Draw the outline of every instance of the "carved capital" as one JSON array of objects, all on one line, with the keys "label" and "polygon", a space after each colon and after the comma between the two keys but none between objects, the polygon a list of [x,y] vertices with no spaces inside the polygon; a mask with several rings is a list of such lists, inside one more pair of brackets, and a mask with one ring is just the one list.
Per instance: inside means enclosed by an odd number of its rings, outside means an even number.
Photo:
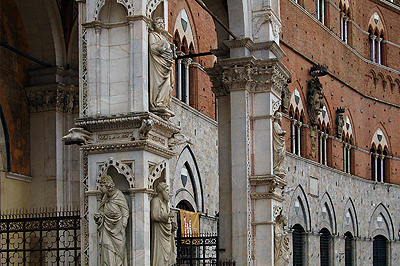
[{"label": "carved capital", "polygon": [[50,111],[56,111],[64,113],[77,113],[78,111],[79,96],[78,95],[78,87],[71,85],[66,86],[62,84],[49,84],[47,85],[29,87],[25,88],[28,98],[29,104],[29,108],[30,112],[34,113]]},{"label": "carved capital", "polygon": [[216,96],[223,96],[229,94],[229,91],[234,90],[242,90],[244,89],[253,92],[270,91],[275,93],[280,98],[282,88],[289,76],[289,73],[282,63],[277,59],[258,60],[253,57],[247,57],[249,58],[229,59],[223,60],[213,68],[207,69],[207,73],[210,75],[213,86],[213,90]]}]

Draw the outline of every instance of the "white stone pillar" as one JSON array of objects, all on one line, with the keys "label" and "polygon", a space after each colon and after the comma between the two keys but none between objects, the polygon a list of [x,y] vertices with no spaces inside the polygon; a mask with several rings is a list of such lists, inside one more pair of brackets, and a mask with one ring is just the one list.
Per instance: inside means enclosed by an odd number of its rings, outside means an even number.
[{"label": "white stone pillar", "polygon": [[341,38],[342,40],[346,39],[344,37],[344,17],[345,15],[342,11],[340,14],[340,26]]},{"label": "white stone pillar", "polygon": [[326,165],[327,165],[327,134],[323,134],[323,149],[324,147],[323,152],[323,164]]},{"label": "white stone pillar", "polygon": [[292,143],[291,148],[292,153],[295,154],[296,152],[296,146],[297,141],[295,133],[296,128],[295,125],[295,120],[293,119],[291,119],[291,139]]},{"label": "white stone pillar", "polygon": [[187,58],[189,59],[184,60],[185,74],[185,89],[186,99],[184,99],[184,102],[188,104],[190,103],[190,76],[189,67],[192,60],[193,59]]},{"label": "white stone pillar", "polygon": [[181,81],[182,79],[181,74],[182,76],[181,69],[182,59],[178,59],[177,62],[177,67],[176,71],[177,71],[176,90],[176,98],[179,98],[177,99],[182,100],[182,86]]},{"label": "white stone pillar", "polygon": [[345,43],[348,43],[348,20],[350,20],[346,17],[344,21],[344,39]]},{"label": "white stone pillar", "polygon": [[372,61],[375,62],[376,62],[376,37],[378,36],[374,35],[370,35],[372,46]]},{"label": "white stone pillar", "polygon": [[95,90],[96,94],[95,98],[96,110],[95,109],[96,115],[100,115],[101,113],[101,104],[100,79],[100,36],[101,28],[98,26],[95,27],[96,48],[96,59],[95,67],[96,65],[95,76]]},{"label": "white stone pillar", "polygon": [[374,161],[374,181],[378,181],[378,168],[377,170],[378,164],[377,162],[378,154],[374,153],[373,155]]},{"label": "white stone pillar", "polygon": [[346,172],[350,173],[351,171],[351,146],[349,143],[347,146],[346,153],[347,151],[347,169],[348,171]]},{"label": "white stone pillar", "polygon": [[129,111],[133,113],[135,106],[134,98],[135,100],[134,89],[134,64],[135,66],[134,57],[134,25],[133,21],[129,21],[129,25],[130,41],[130,49],[129,53],[130,57],[129,68],[130,69],[129,74],[129,95],[128,93],[129,101]]},{"label": "white stone pillar", "polygon": [[379,38],[378,36],[377,41],[377,63],[380,64],[382,63],[381,59],[382,43],[382,38]]},{"label": "white stone pillar", "polygon": [[378,181],[383,182],[384,182],[384,160],[385,156],[383,155],[379,155],[380,163],[380,180]]},{"label": "white stone pillar", "polygon": [[297,147],[297,155],[301,156],[299,155],[301,155],[301,150],[300,152],[301,146],[301,128],[302,124],[299,120],[297,124],[298,125],[297,127],[297,131],[298,131],[296,143]]}]

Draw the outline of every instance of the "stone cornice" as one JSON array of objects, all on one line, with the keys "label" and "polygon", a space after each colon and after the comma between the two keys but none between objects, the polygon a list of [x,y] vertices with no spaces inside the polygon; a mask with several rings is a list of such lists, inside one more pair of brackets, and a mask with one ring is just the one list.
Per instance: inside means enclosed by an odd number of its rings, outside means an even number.
[{"label": "stone cornice", "polygon": [[148,25],[151,21],[151,19],[145,16],[141,15],[135,15],[131,16],[127,16],[125,20],[126,21],[122,21],[113,23],[107,23],[97,20],[96,20],[90,22],[84,23],[81,25],[85,28],[95,28],[97,27],[107,29],[119,27],[124,26],[128,26],[131,21],[135,21],[142,20],[146,22]]},{"label": "stone cornice", "polygon": [[130,151],[143,150],[160,156],[169,159],[176,155],[176,153],[168,149],[150,141],[146,140],[135,140],[135,141],[115,143],[103,144],[91,144],[83,146],[79,149],[82,151],[87,152],[90,154],[101,153],[115,151],[121,152],[126,151]]},{"label": "stone cornice", "polygon": [[66,85],[59,83],[54,83],[50,84],[28,87],[25,88],[27,95],[29,103],[29,109],[31,113],[45,112],[50,111],[56,111],[64,113],[78,113],[78,103],[79,99],[78,92],[79,88],[72,85]]},{"label": "stone cornice", "polygon": [[243,38],[245,39],[233,40],[229,40],[222,42],[230,49],[245,47],[251,52],[266,50],[270,50],[276,57],[276,58],[280,59],[286,56],[284,52],[275,41],[259,42],[255,42],[249,38]]},{"label": "stone cornice", "polygon": [[151,119],[153,122],[153,130],[169,138],[173,134],[179,132],[180,128],[173,124],[167,120],[165,120],[154,114],[149,112],[138,112],[140,113],[135,113],[123,115],[105,117],[89,117],[79,118],[75,120],[75,125],[91,132],[105,131],[123,129],[129,129],[140,128],[143,120],[147,119]]},{"label": "stone cornice", "polygon": [[213,68],[207,69],[207,72],[210,76],[213,86],[213,91],[217,97],[227,95],[232,90],[247,90],[251,92],[262,92],[269,91],[275,93],[278,98],[280,98],[282,87],[286,82],[288,77],[290,77],[290,73],[279,59],[268,59],[260,60],[252,56],[251,57],[224,59],[220,60],[218,64]]}]

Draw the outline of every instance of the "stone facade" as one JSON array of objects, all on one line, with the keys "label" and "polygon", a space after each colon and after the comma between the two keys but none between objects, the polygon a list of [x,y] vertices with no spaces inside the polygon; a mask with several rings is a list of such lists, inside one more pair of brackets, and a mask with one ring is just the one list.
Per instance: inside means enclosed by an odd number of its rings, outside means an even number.
[{"label": "stone facade", "polygon": [[[393,240],[399,237],[400,222],[395,217],[400,217],[400,207],[399,203],[400,187],[395,185],[377,183],[330,168],[300,157],[288,153],[288,172],[287,177],[288,187],[286,197],[286,203],[285,214],[289,217],[288,227],[292,228],[294,224],[301,223],[306,231],[306,265],[319,265],[319,232],[324,226],[321,203],[328,194],[334,208],[331,210],[335,217],[332,222],[334,250],[332,260],[333,265],[344,265],[344,234],[349,230],[355,238],[355,260],[358,265],[371,265],[373,256],[372,239],[379,233],[383,234],[390,240],[389,251],[391,265],[396,265],[400,255],[398,242]],[[307,202],[302,202],[306,207],[306,211],[310,215],[304,215],[304,220],[299,222],[295,207],[295,202],[301,190]],[[375,212],[381,213],[388,220],[379,226]],[[346,214],[350,208],[354,215],[354,223],[346,221]],[[385,210],[388,212],[386,217]]]}]

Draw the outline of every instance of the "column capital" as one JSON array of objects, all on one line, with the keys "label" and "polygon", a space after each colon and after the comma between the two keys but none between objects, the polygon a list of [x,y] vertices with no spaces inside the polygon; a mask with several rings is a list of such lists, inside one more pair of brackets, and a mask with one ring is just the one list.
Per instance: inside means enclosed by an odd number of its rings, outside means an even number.
[{"label": "column capital", "polygon": [[274,59],[258,60],[253,57],[243,57],[245,58],[223,59],[212,68],[205,69],[210,77],[213,84],[213,92],[218,96],[228,95],[231,90],[247,90],[251,92],[258,92],[269,91],[274,93],[279,98],[280,98],[282,87],[286,83],[287,79],[290,75],[290,73],[280,61],[279,59]]}]

